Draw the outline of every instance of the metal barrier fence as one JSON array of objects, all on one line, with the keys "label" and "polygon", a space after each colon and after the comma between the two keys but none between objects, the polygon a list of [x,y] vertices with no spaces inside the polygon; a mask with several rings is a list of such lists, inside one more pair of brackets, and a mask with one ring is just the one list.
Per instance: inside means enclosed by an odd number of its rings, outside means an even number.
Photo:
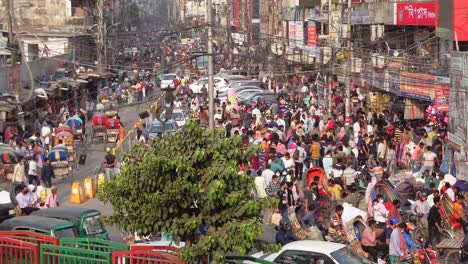
[{"label": "metal barrier fence", "polygon": [[37,233],[26,231],[0,231],[0,238],[6,237],[21,241],[40,245],[41,244],[59,245],[59,239],[57,238]]},{"label": "metal barrier fence", "polygon": [[40,264],[107,264],[111,263],[112,257],[110,252],[95,251],[82,249],[78,248],[49,245],[42,244],[40,247]]},{"label": "metal barrier fence", "polygon": [[148,250],[133,250],[129,251],[117,251],[112,253],[112,263],[115,264],[148,264],[178,264],[178,263],[182,264],[186,262],[184,262],[178,258],[176,256],[161,252]]},{"label": "metal barrier fence", "polygon": [[[114,155],[118,158],[120,158],[122,154],[127,152],[127,153],[131,151],[132,144],[136,139],[135,129],[135,125],[140,125],[142,124],[144,120],[140,118],[135,124],[127,133],[125,137],[121,140],[120,139],[118,143],[114,150]],[[153,114],[157,113],[158,106],[160,101],[164,98],[165,92],[163,92],[156,100],[147,110],[148,112]]]},{"label": "metal barrier fence", "polygon": [[87,250],[105,252],[111,252],[121,250],[125,250],[123,251],[129,250],[129,246],[96,238],[61,238],[60,241],[60,246],[77,248]]},{"label": "metal barrier fence", "polygon": [[39,264],[39,245],[10,238],[6,237],[0,237],[0,263],[23,264]]}]

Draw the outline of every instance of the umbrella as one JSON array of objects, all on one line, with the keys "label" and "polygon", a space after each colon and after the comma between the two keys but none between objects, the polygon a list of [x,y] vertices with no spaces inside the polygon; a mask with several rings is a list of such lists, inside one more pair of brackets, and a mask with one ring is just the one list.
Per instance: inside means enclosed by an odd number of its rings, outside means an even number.
[{"label": "umbrella", "polygon": [[55,132],[57,134],[63,131],[69,132],[69,133],[73,134],[73,130],[68,126],[64,126],[57,128]]},{"label": "umbrella", "polygon": [[67,121],[70,120],[75,120],[79,122],[79,123],[83,123],[83,121],[80,117],[75,115],[75,116],[69,118]]},{"label": "umbrella", "polygon": [[82,126],[82,122],[80,118],[69,118],[66,122],[67,125],[73,130],[80,129]]},{"label": "umbrella", "polygon": [[68,137],[73,136],[73,135],[72,131],[71,133],[68,131],[64,131],[66,130],[62,131],[61,131],[55,134],[55,137],[58,138],[64,138]]},{"label": "umbrella", "polygon": [[18,155],[12,148],[7,146],[1,145],[0,148],[0,157],[3,164],[14,164],[18,163]]}]

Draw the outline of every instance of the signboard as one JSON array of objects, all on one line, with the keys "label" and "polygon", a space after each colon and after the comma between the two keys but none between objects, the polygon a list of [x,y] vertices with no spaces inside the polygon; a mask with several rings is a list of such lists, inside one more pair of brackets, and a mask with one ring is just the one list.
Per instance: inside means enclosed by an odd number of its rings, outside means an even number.
[{"label": "signboard", "polygon": [[386,79],[388,82],[388,91],[396,95],[400,95],[400,73],[398,72],[392,72],[386,71]]},{"label": "signboard", "polygon": [[465,76],[468,74],[468,55],[461,52],[452,52],[451,55],[450,74],[451,86],[449,100],[449,108],[450,114],[449,131],[460,137],[465,143],[468,138],[468,82]]},{"label": "signboard", "polygon": [[313,47],[315,47],[317,43],[316,25],[316,23],[312,21],[309,21],[308,24],[308,46]]},{"label": "signboard", "polygon": [[295,34],[296,46],[298,47],[302,47],[304,43],[304,22],[302,21],[295,21]]},{"label": "signboard", "polygon": [[341,32],[342,24],[342,15],[341,11],[331,11],[330,18],[330,22],[329,32],[333,47],[337,48],[340,47],[340,42],[339,40]]},{"label": "signboard", "polygon": [[291,47],[295,46],[296,28],[295,21],[289,21],[288,24],[288,32],[289,46]]},{"label": "signboard", "polygon": [[427,101],[433,101],[435,98],[435,93],[436,87],[435,83],[436,77],[435,75],[424,74],[407,72],[400,72],[400,90],[401,96],[409,98]]},{"label": "signboard", "polygon": [[456,37],[458,41],[468,41],[468,11],[467,13],[468,7],[468,1],[466,0],[453,0],[453,26],[456,33]]},{"label": "signboard", "polygon": [[427,26],[436,26],[438,16],[437,7],[435,2],[421,2],[419,3],[395,3],[396,6],[395,11],[396,12],[395,23],[397,25],[404,25]]},{"label": "signboard", "polygon": [[[365,11],[355,10],[357,11],[352,11],[351,20],[352,25],[367,25],[372,24],[371,19],[371,12],[369,11]],[[345,10],[344,13],[345,14],[343,17],[343,24],[347,24],[347,10]]]}]

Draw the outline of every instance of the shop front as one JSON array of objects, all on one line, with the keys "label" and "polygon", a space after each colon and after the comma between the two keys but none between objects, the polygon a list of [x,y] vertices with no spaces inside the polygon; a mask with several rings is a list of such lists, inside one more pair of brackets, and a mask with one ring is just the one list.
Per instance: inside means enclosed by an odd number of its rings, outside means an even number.
[{"label": "shop front", "polygon": [[450,90],[449,78],[444,76],[439,76],[428,74],[405,72],[400,72],[400,96],[404,98],[405,103],[404,104],[404,118],[408,120],[419,119],[424,118],[426,114],[435,121],[439,115],[445,114],[448,110],[448,98]]},{"label": "shop front", "polygon": [[396,110],[400,110],[397,102],[400,88],[399,77],[399,73],[394,71],[390,69],[382,69],[366,68],[364,73],[362,76],[362,82],[368,91],[368,102],[369,106],[373,111],[377,113],[390,112]]}]

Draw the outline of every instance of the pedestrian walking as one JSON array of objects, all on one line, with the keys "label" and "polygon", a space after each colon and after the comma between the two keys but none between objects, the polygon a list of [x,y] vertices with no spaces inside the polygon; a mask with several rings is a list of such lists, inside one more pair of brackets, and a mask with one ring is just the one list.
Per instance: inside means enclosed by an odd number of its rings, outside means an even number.
[{"label": "pedestrian walking", "polygon": [[47,159],[45,163],[45,165],[42,169],[41,174],[41,179],[44,183],[47,188],[50,188],[52,185],[52,179],[56,177],[55,176],[53,168],[49,159]]},{"label": "pedestrian walking", "polygon": [[46,200],[44,206],[47,208],[52,208],[59,207],[59,204],[57,194],[57,187],[55,186],[51,186],[51,192],[47,195]]},{"label": "pedestrian walking", "polygon": [[114,177],[115,173],[116,157],[111,153],[111,149],[110,148],[106,148],[106,153],[107,153],[105,157],[105,167],[106,177],[109,181]]}]

